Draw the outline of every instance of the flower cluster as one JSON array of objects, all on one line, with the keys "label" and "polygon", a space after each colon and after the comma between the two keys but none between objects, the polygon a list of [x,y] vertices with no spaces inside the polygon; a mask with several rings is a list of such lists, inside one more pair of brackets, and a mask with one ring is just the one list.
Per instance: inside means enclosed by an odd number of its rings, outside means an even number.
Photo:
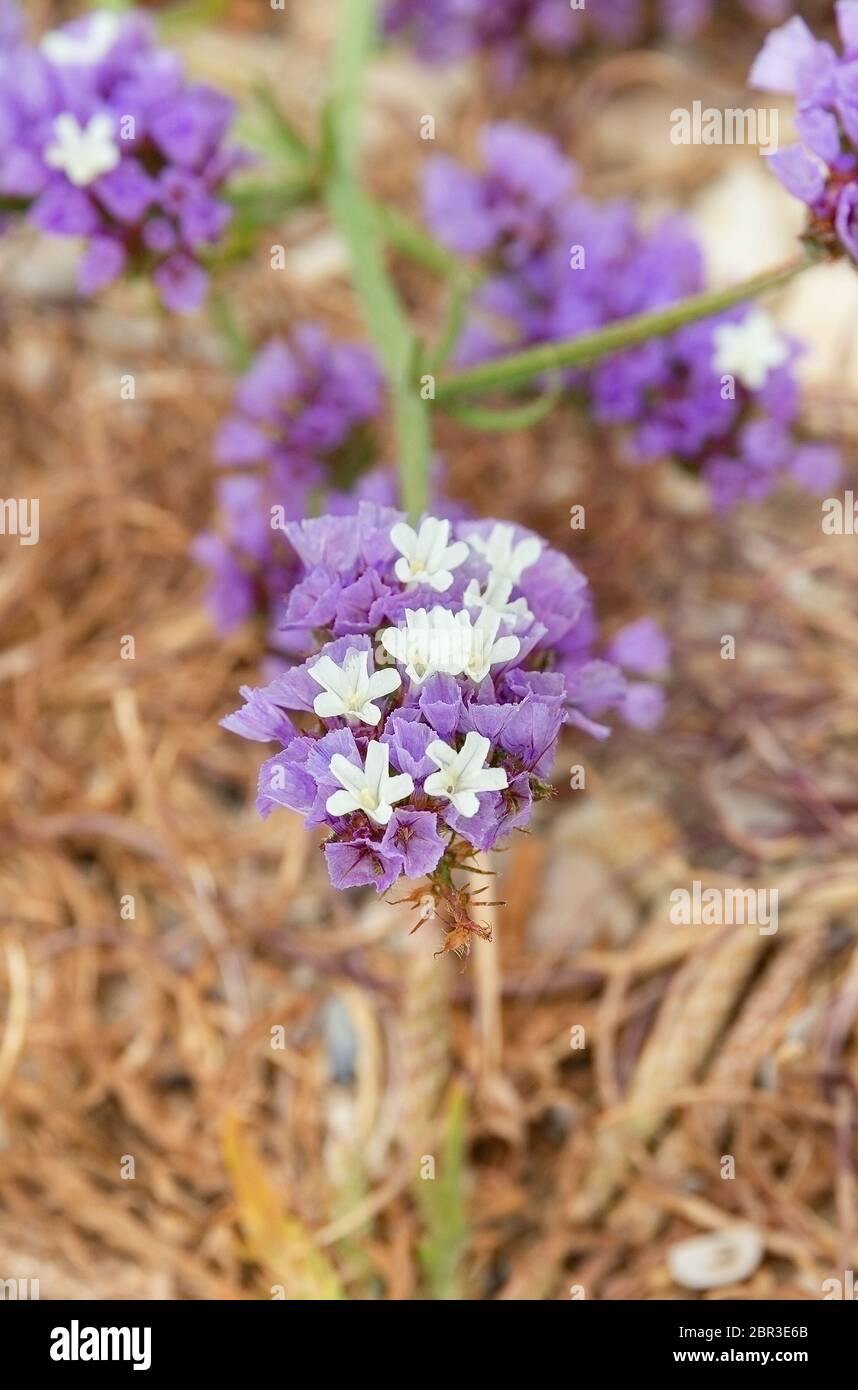
[{"label": "flower cluster", "polygon": [[[715,0],[591,0],[586,4],[572,5],[556,0],[389,0],[385,13],[386,33],[407,38],[425,62],[443,62],[487,51],[501,72],[512,77],[529,51],[562,56],[588,43],[633,44],[655,35],[679,41],[699,33],[715,13]],[[770,24],[779,21],[788,11],[788,0],[740,0],[742,12]]]},{"label": "flower cluster", "polygon": [[[480,258],[488,270],[457,348],[459,364],[487,358],[514,347],[558,340],[598,328],[623,317],[661,307],[704,288],[702,256],[692,233],[677,217],[644,231],[632,206],[621,199],[600,205],[580,193],[576,171],[549,137],[506,121],[486,128],[482,136],[483,172],[472,172],[450,157],[438,156],[428,162],[424,183],[425,215],[436,236],[459,255]],[[567,373],[566,386],[601,425],[621,427],[629,461],[642,463],[671,455],[703,475],[716,507],[724,510],[740,500],[761,500],[786,476],[814,491],[828,491],[840,468],[835,450],[796,438],[799,394],[793,367],[800,350],[756,307],[730,311],[608,358],[591,370]]]},{"label": "flower cluster", "polygon": [[230,219],[230,208],[219,195],[224,181],[244,163],[245,155],[224,143],[233,118],[233,103],[210,86],[188,82],[178,56],[157,46],[151,21],[143,15],[97,10],[44,35],[36,47],[25,42],[15,13],[7,5],[0,18],[0,206],[20,212],[45,233],[84,238],[87,244],[78,272],[82,293],[95,293],[127,269],[151,274],[163,304],[176,312],[194,312],[205,298],[208,278],[201,259],[203,251],[221,238]]},{"label": "flower cluster", "polygon": [[[287,630],[315,635],[311,655],[261,688],[243,690],[245,705],[223,721],[226,728],[248,739],[279,742],[281,750],[262,765],[257,806],[264,816],[282,805],[330,831],[324,849],[332,882],[338,888],[372,885],[383,893],[398,879],[429,876],[434,895],[450,909],[463,907],[450,875],[476,850],[489,850],[507,832],[528,824],[534,802],[546,796],[558,735],[566,722],[604,738],[610,730],[596,719],[628,703],[646,727],[651,680],[629,684],[617,666],[592,654],[596,632],[587,582],[570,560],[522,528],[489,520],[457,523],[426,516],[415,530],[392,508],[362,502],[352,517],[329,516],[285,524],[286,535],[302,563],[303,573],[289,594],[284,617]],[[614,655],[629,670],[651,677],[668,662],[664,635],[644,619],[616,637]]]},{"label": "flower cluster", "polygon": [[800,141],[769,156],[770,165],[783,185],[810,208],[808,239],[830,251],[841,249],[858,262],[858,0],[840,0],[834,6],[843,52],[840,57],[829,43],[816,40],[803,19],[795,17],[768,36],[751,70],[749,82],[758,89],[794,95],[797,105],[795,124]]},{"label": "flower cluster", "polygon": [[271,645],[284,646],[276,626],[280,598],[298,575],[298,561],[284,534],[285,523],[310,515],[323,497],[326,512],[353,511],[361,499],[392,503],[394,488],[390,472],[368,467],[374,458],[370,427],[382,404],[381,376],[370,351],[361,346],[331,341],[321,326],[309,322],[294,329],[290,342],[275,338],[264,346],[236,387],[233,410],[216,437],[215,455],[224,472],[218,484],[219,532],[207,532],[195,539],[195,555],[212,573],[208,604],[218,630],[225,634],[253,615],[260,614],[271,624]]}]

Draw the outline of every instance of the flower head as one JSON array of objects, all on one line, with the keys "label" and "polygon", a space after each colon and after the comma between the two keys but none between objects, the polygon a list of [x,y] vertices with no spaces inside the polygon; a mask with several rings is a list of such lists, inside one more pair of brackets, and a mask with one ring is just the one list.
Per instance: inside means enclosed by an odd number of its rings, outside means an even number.
[{"label": "flower head", "polygon": [[749,83],[762,90],[790,94],[797,100],[796,128],[800,143],[778,150],[768,158],[771,169],[789,192],[809,206],[808,238],[827,252],[843,251],[858,263],[858,229],[855,215],[858,195],[858,0],[838,0],[834,7],[843,52],[839,56],[829,42],[817,40],[804,20],[796,16],[769,34],[751,69]]},{"label": "flower head", "polygon": [[[370,884],[383,893],[399,875],[429,874],[433,892],[452,893],[451,869],[465,863],[474,848],[489,849],[510,830],[526,824],[545,787],[564,720],[603,736],[609,731],[590,716],[623,709],[627,684],[615,666],[594,659],[595,628],[585,580],[568,559],[522,528],[494,522],[444,524],[432,517],[411,531],[399,512],[363,501],[352,516],[324,516],[285,527],[301,568],[284,605],[310,654],[258,691],[244,690],[244,707],[224,722],[228,729],[250,739],[272,738],[282,749],[262,767],[258,805],[263,816],[282,805],[300,814],[307,825],[327,825],[326,858],[333,882],[342,888]],[[419,554],[449,569],[454,581],[437,593],[428,582],[411,588],[411,561]],[[397,667],[374,668],[372,653],[390,655]],[[431,606],[414,606],[413,592],[436,598]],[[494,561],[517,580],[497,576]],[[628,643],[631,662],[640,643]],[[348,631],[337,632],[346,613]]]},{"label": "flower head", "polygon": [[[517,178],[513,190],[496,150],[529,149],[528,168],[542,168],[548,158],[527,143],[532,133],[505,123],[482,134],[483,168],[476,173],[448,157],[430,158],[424,186],[425,214],[437,237],[453,249],[482,257],[485,274],[455,351],[463,366],[492,357],[516,344],[523,347],[578,335],[705,290],[702,251],[684,223],[672,216],[644,230],[631,204],[620,200],[599,204],[578,192],[574,168],[553,145],[550,176]],[[725,510],[742,500],[761,501],[785,478],[805,485],[809,474],[796,464],[804,445],[795,437],[800,401],[794,366],[800,348],[751,306],[688,325],[672,334],[613,355],[589,369],[566,373],[565,384],[599,427],[618,430],[617,445],[633,464],[674,457],[703,476],[716,509]],[[797,146],[770,156],[785,180],[811,204],[815,227],[822,225],[858,260],[858,150],[838,164],[828,192],[826,163],[841,146],[840,122],[853,108],[858,138],[858,80],[854,104],[844,68],[835,93],[825,46],[802,43],[789,72],[816,103],[800,111],[807,148]],[[487,560],[493,577],[528,591],[530,573],[538,570],[539,541],[533,537],[510,543],[511,527],[498,523],[464,533],[466,541]],[[782,445],[763,460],[754,438],[756,425],[779,431]],[[581,256],[570,275],[570,247]],[[478,590],[470,588],[467,603],[478,604]],[[837,11],[844,32],[846,6]],[[734,378],[725,390],[724,374]]]},{"label": "flower head", "polygon": [[228,97],[205,85],[186,81],[177,56],[157,46],[152,25],[143,15],[97,11],[45,34],[37,48],[29,46],[13,29],[14,59],[0,63],[0,195],[22,203],[29,221],[46,233],[87,239],[78,275],[81,292],[92,295],[129,268],[149,275],[164,304],[176,312],[194,312],[205,298],[208,280],[201,252],[223,238],[232,210],[219,193],[226,179],[248,160],[244,153],[225,144],[234,110]]}]

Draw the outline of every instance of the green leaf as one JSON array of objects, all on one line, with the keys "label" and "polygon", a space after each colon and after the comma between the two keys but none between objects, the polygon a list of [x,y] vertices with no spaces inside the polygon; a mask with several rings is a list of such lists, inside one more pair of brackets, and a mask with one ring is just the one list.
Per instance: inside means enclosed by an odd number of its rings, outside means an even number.
[{"label": "green leaf", "polygon": [[211,301],[210,310],[213,322],[219,331],[228,351],[232,368],[237,374],[243,374],[250,365],[253,355],[252,347],[246,333],[237,319],[227,299],[221,295],[217,295]]},{"label": "green leaf", "polygon": [[520,406],[501,409],[484,408],[451,401],[444,402],[445,411],[459,422],[475,429],[492,432],[511,432],[529,428],[548,416],[558,403],[561,394],[559,390],[554,390]]},{"label": "green leaf", "polygon": [[263,130],[258,136],[247,117],[242,121],[239,133],[265,152],[284,157],[290,163],[299,165],[305,170],[314,163],[314,155],[309,145],[279,105],[273,92],[266,82],[255,84],[253,91],[257,110],[263,121]]},{"label": "green leaf", "polygon": [[386,241],[412,259],[440,275],[466,283],[469,276],[476,282],[477,276],[469,271],[458,257],[398,210],[382,204],[372,204],[379,232]]}]

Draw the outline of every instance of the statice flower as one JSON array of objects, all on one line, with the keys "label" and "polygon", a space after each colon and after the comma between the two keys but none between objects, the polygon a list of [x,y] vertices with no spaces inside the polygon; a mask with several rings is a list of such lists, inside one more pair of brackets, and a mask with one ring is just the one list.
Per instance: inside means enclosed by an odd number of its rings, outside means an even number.
[{"label": "statice flower", "polygon": [[[444,155],[429,160],[424,177],[424,213],[436,237],[461,256],[479,257],[486,271],[455,353],[459,365],[486,359],[511,349],[572,337],[629,316],[658,308],[705,289],[702,255],[692,232],[682,220],[670,216],[645,230],[633,205],[621,199],[600,205],[579,192],[577,174],[549,137],[506,122],[487,128],[482,137],[483,168],[477,172]],[[630,463],[643,463],[671,456],[706,479],[716,509],[726,510],[740,501],[760,501],[787,478],[810,490],[826,492],[836,480],[840,463],[835,450],[803,441],[797,433],[800,399],[794,366],[801,350],[757,307],[738,308],[607,358],[589,370],[566,373],[565,386],[599,424],[615,429]]]},{"label": "statice flower", "polygon": [[[680,41],[700,33],[715,13],[715,0],[586,0],[585,4],[572,5],[565,0],[389,0],[384,13],[384,28],[389,35],[406,39],[424,62],[442,63],[485,52],[494,70],[509,81],[517,75],[529,55],[563,56],[588,44],[626,45],[660,37]],[[766,23],[775,23],[788,13],[788,0],[740,0],[739,10]]]},{"label": "statice flower", "polygon": [[770,165],[781,183],[809,208],[807,239],[831,253],[845,252],[858,262],[858,0],[838,0],[834,7],[843,53],[838,55],[830,44],[816,39],[803,19],[796,16],[769,34],[750,72],[750,85],[766,91],[791,94],[798,104],[795,125],[800,141],[769,156]]},{"label": "statice flower", "polygon": [[[392,503],[395,490],[391,472],[369,466],[375,461],[371,426],[382,404],[382,379],[372,354],[366,347],[331,340],[318,323],[298,325],[289,340],[274,338],[262,348],[236,387],[233,408],[215,440],[215,457],[222,473],[218,486],[219,528],[196,538],[195,555],[211,572],[209,604],[217,629],[225,634],[255,614],[271,626],[277,622],[281,595],[291,588],[299,565],[285,532],[286,523],[307,516],[324,503],[325,511],[352,511],[361,499]],[[277,630],[271,633],[273,646],[285,646]],[[308,606],[308,623],[314,616]]]},{"label": "statice flower", "polygon": [[642,617],[626,625],[617,632],[607,646],[604,655],[608,663],[617,666],[626,679],[619,711],[621,716],[628,725],[643,732],[653,732],[662,722],[666,704],[666,692],[664,682],[671,669],[671,644],[662,627],[650,617]]},{"label": "statice flower", "polygon": [[152,20],[140,14],[97,10],[43,35],[37,45],[24,42],[11,9],[0,10],[0,198],[45,233],[84,239],[85,249],[79,270],[79,285],[85,295],[98,291],[126,270],[150,275],[164,305],[175,312],[194,312],[205,298],[208,278],[203,262],[205,251],[222,238],[232,211],[221,195],[225,180],[246,161],[243,154],[226,143],[234,112],[232,101],[212,87],[187,80],[178,56],[157,46]]},{"label": "statice flower", "polygon": [[[334,887],[389,889],[399,878],[427,880],[449,934],[444,949],[466,950],[472,933],[487,934],[473,916],[471,896],[453,874],[531,820],[533,804],[551,794],[550,778],[560,731],[568,723],[603,736],[610,730],[594,718],[625,707],[630,682],[605,656],[593,656],[598,638],[587,581],[569,559],[523,528],[492,520],[455,522],[428,515],[413,527],[395,509],[364,501],[354,514],[287,522],[285,531],[302,567],[285,603],[284,626],[305,636],[305,658],[258,689],[242,691],[244,706],[223,721],[226,728],[246,738],[280,744],[260,770],[258,808],[263,817],[282,806],[300,814],[307,826],[325,828],[324,854]],[[665,645],[647,626],[614,639],[618,657],[630,672],[660,673],[669,656]],[[652,715],[639,696],[642,728]]]}]

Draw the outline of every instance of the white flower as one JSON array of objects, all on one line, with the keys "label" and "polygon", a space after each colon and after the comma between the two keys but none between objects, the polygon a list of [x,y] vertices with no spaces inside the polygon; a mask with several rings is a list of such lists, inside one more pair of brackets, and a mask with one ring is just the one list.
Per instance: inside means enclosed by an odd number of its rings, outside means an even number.
[{"label": "white flower", "polygon": [[406,628],[386,628],[381,635],[382,645],[398,662],[406,667],[406,674],[415,685],[421,684],[433,674],[466,675],[477,684],[487,675],[492,665],[512,660],[520,650],[520,640],[514,636],[497,637],[501,616],[489,608],[483,608],[475,624],[465,609],[455,612],[436,605],[430,610],[405,610]]},{"label": "white flower", "polygon": [[735,376],[748,390],[758,390],[763,387],[771,370],[782,365],[789,358],[789,343],[778,331],[770,316],[761,310],[755,309],[749,312],[741,322],[720,324],[713,331],[714,344],[713,367],[717,374]]},{"label": "white flower", "polygon": [[485,590],[481,590],[479,583],[475,578],[471,580],[463,596],[463,604],[469,608],[489,609],[496,613],[505,621],[513,625],[520,619],[524,624],[532,621],[533,616],[524,597],[509,601],[513,586],[512,582],[492,572],[489,577]]},{"label": "white flower", "polygon": [[77,32],[58,30],[48,32],[41,41],[41,49],[48,60],[58,65],[94,65],[107,55],[119,35],[122,24],[118,15],[105,11],[99,11],[91,16],[84,30],[78,25]]},{"label": "white flower", "polygon": [[490,740],[471,730],[467,735],[460,751],[439,740],[434,741],[427,746],[427,755],[441,770],[426,777],[423,787],[427,795],[446,798],[461,815],[470,818],[479,810],[478,793],[501,790],[508,785],[507,772],[501,768],[485,768],[484,763],[490,747]]},{"label": "white flower", "polygon": [[56,117],[53,122],[54,142],[44,149],[44,159],[49,166],[63,171],[71,183],[79,187],[87,186],[100,176],[116,168],[120,161],[120,151],[114,139],[112,118],[105,113],[93,115],[85,127],[81,127],[74,115],[67,112]]},{"label": "white flower", "polygon": [[381,633],[381,644],[396,661],[405,666],[407,675],[413,684],[420,685],[435,672],[460,673],[462,642],[457,630],[454,616],[450,610],[437,606],[428,611],[424,608],[405,611],[406,628],[389,627]]},{"label": "white flower", "polygon": [[369,653],[353,648],[347,651],[342,666],[338,665],[327,655],[322,656],[308,671],[312,679],[324,689],[314,700],[313,707],[316,714],[323,718],[342,716],[350,723],[378,724],[381,717],[379,708],[372,701],[391,693],[401,685],[401,678],[398,672],[390,668],[368,674]]},{"label": "white flower", "polygon": [[497,634],[502,616],[490,607],[483,607],[473,626],[468,613],[456,615],[460,622],[463,644],[461,672],[478,684],[485,678],[492,666],[510,661],[518,655],[521,645],[517,636],[509,635],[498,638]]},{"label": "white flower", "polygon": [[450,522],[429,516],[422,521],[418,532],[405,523],[396,523],[389,534],[395,547],[401,554],[395,565],[395,573],[398,579],[409,587],[425,582],[438,593],[447,591],[453,583],[452,570],[462,564],[468,557],[468,545],[461,541],[449,544]]},{"label": "white flower", "polygon": [[326,809],[331,815],[341,816],[362,810],[379,825],[387,825],[391,818],[394,804],[410,795],[414,786],[412,778],[407,774],[389,775],[389,746],[374,739],[367,746],[364,768],[360,768],[340,754],[333,754],[330,764],[331,770],[343,789],[333,793],[326,801]]},{"label": "white flower", "polygon": [[469,537],[469,544],[487,559],[494,578],[506,579],[513,585],[518,583],[523,572],[538,560],[542,550],[542,542],[536,537],[527,537],[514,544],[515,528],[511,525],[496,523],[487,539],[475,534]]}]

